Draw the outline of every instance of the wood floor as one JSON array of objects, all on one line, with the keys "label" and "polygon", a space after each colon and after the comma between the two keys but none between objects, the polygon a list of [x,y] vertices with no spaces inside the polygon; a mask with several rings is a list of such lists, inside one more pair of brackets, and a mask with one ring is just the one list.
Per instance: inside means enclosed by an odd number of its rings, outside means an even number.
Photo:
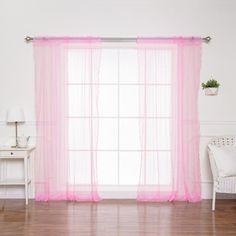
[{"label": "wood floor", "polygon": [[[30,201],[29,206],[25,207],[23,200],[6,200],[4,204],[4,209],[0,210],[0,236],[11,235],[18,236],[23,235],[50,236],[71,235],[92,236],[144,236],[161,235],[165,236],[172,235],[223,235],[236,235],[236,200],[217,200],[217,208],[215,212],[211,212],[211,201],[205,200],[200,203],[194,204],[178,202],[179,203],[138,203],[133,200],[104,200],[99,203],[82,203],[62,202],[42,203]],[[0,200],[1,207],[4,200]]]}]

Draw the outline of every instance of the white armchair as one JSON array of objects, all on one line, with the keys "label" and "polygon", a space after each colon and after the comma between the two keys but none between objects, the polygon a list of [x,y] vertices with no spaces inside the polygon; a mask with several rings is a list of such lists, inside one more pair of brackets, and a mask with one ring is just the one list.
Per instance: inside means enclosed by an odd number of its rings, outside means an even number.
[{"label": "white armchair", "polygon": [[[236,176],[224,177],[220,177],[218,171],[214,157],[213,153],[212,152],[208,146],[209,159],[213,177],[213,191],[212,204],[212,208],[213,212],[215,210],[216,194],[217,193],[228,193],[235,194],[236,192]],[[236,136],[223,136],[221,137],[217,137],[211,140],[212,141],[208,144],[211,145],[215,145],[219,147],[228,146],[236,146]]]}]

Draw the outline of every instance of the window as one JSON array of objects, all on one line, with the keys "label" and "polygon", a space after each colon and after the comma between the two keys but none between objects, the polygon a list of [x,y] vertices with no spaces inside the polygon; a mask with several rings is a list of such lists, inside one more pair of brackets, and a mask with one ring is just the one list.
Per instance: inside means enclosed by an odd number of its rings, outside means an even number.
[{"label": "window", "polygon": [[[150,81],[145,85],[139,81],[138,60],[137,50],[133,49],[109,49],[107,48],[102,50],[100,71],[99,90],[99,94],[97,99],[93,98],[95,103],[97,102],[99,114],[95,116],[89,117],[82,113],[86,108],[81,109],[84,104],[79,94],[83,93],[85,100],[89,95],[90,84],[83,83],[83,79],[80,71],[82,67],[79,55],[74,49],[69,55],[69,81],[68,85],[69,99],[69,140],[71,166],[73,166],[75,177],[78,183],[84,183],[89,180],[84,179],[82,174],[85,168],[86,163],[81,161],[84,155],[89,155],[90,145],[86,135],[86,127],[90,119],[99,122],[97,162],[98,170],[98,183],[102,191],[122,191],[126,190],[131,191],[136,189],[139,182],[140,166],[142,153],[140,135],[140,119],[145,118],[140,115],[140,106],[143,101],[140,101],[139,94],[143,92],[144,85],[147,93],[146,100],[147,108],[146,115],[148,131],[147,135],[151,138],[146,147],[147,151],[153,153],[152,158],[156,158],[156,163],[163,167],[159,177],[163,185],[169,183],[171,178],[170,167],[170,134],[169,130],[171,116],[170,105],[170,98],[171,94],[170,87],[171,55],[168,50],[160,51],[154,55],[160,69],[153,76],[156,80]],[[98,86],[96,83],[91,86]]]}]

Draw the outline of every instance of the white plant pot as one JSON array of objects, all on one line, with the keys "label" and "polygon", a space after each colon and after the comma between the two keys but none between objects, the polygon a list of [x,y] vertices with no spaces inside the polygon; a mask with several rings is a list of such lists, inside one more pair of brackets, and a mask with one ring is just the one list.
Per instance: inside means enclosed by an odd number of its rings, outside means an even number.
[{"label": "white plant pot", "polygon": [[211,88],[205,88],[205,95],[210,96],[214,96],[218,94],[218,88],[213,87]]}]

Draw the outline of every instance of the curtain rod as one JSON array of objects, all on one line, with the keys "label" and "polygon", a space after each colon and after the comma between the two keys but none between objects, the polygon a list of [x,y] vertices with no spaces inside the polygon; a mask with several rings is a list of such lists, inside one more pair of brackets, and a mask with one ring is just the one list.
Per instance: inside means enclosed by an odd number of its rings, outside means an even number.
[{"label": "curtain rod", "polygon": [[[138,39],[134,37],[101,37],[101,40],[104,42],[134,42]],[[203,37],[202,40],[203,42],[208,43],[210,42],[212,38],[209,36],[205,37]],[[28,43],[32,41],[37,38],[28,36],[26,38],[25,36],[25,41]],[[171,39],[169,38],[161,37],[159,38],[162,39]],[[60,39],[60,37],[57,38]],[[73,39],[73,37],[70,38]],[[150,38],[152,38],[151,36]],[[191,38],[190,36],[189,38]],[[76,37],[75,38],[76,40]]]}]

